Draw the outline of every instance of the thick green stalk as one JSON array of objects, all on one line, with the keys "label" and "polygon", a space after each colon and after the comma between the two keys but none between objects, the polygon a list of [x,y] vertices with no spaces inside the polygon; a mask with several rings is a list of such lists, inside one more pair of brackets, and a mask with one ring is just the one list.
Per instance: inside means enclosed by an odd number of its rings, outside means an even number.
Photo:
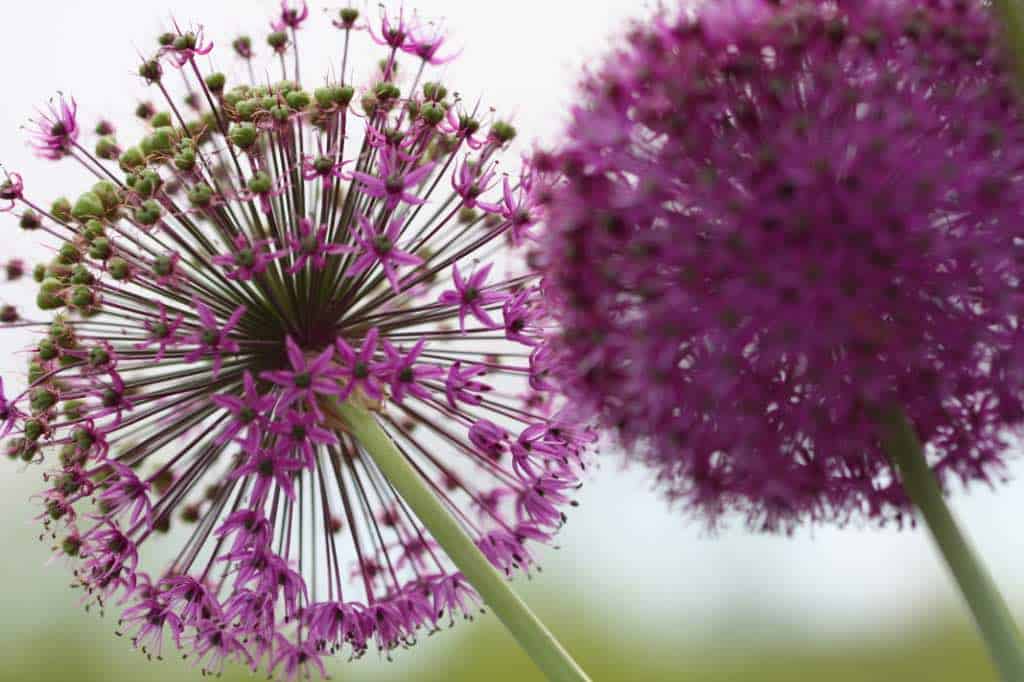
[{"label": "thick green stalk", "polygon": [[950,512],[937,482],[926,460],[922,446],[912,426],[902,412],[898,411],[888,416],[884,425],[884,445],[889,457],[899,470],[904,488],[912,501],[921,512],[932,535],[971,610],[999,673],[1005,682],[1024,682],[1024,653],[1018,628],[1008,608],[987,571],[975,553]]},{"label": "thick green stalk", "polygon": [[344,403],[332,403],[325,407],[330,415],[340,421],[341,428],[355,438],[401,497],[422,522],[469,582],[550,680],[561,682],[577,682],[590,680],[587,676],[537,617],[512,589],[503,575],[493,567],[471,538],[395,445],[371,412],[350,400]]}]

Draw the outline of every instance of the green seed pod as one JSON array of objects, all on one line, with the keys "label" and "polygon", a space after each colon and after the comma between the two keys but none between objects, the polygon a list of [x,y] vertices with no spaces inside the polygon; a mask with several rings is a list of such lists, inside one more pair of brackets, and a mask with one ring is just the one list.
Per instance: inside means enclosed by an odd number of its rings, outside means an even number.
[{"label": "green seed pod", "polygon": [[242,101],[249,98],[249,89],[245,86],[237,86],[223,95],[223,99],[226,105],[232,108],[235,108]]},{"label": "green seed pod", "polygon": [[26,209],[19,220],[20,227],[25,230],[35,230],[42,224],[37,213],[31,209]]},{"label": "green seed pod", "polygon": [[153,273],[159,277],[166,277],[172,273],[174,266],[174,261],[171,256],[165,255],[160,255],[155,258],[153,266]]},{"label": "green seed pod", "polygon": [[162,214],[162,208],[159,203],[151,199],[143,202],[136,210],[134,214],[134,218],[140,225],[149,226],[153,225],[158,222]]},{"label": "green seed pod", "polygon": [[148,156],[169,154],[172,152],[176,137],[174,129],[168,126],[155,128],[151,135],[145,137],[140,143],[140,147],[143,153]]},{"label": "green seed pod", "polygon": [[430,126],[434,126],[440,123],[444,118],[446,113],[443,107],[434,102],[427,102],[422,108],[420,112],[420,118]]},{"label": "green seed pod", "polygon": [[94,295],[91,289],[87,286],[81,285],[73,288],[70,300],[71,304],[78,308],[88,307],[94,303]]},{"label": "green seed pod", "polygon": [[143,197],[151,197],[162,184],[162,180],[160,176],[157,172],[147,168],[137,175],[133,188],[137,192]]},{"label": "green seed pod", "polygon": [[102,367],[109,363],[110,357],[107,350],[100,346],[95,346],[89,350],[89,364],[93,367]]},{"label": "green seed pod", "polygon": [[33,360],[29,364],[27,376],[30,383],[35,383],[42,379],[42,377],[46,375],[46,370],[42,364]]},{"label": "green seed pod", "polygon": [[34,414],[38,414],[49,410],[57,403],[58,397],[54,392],[44,387],[39,387],[32,391],[30,399],[30,405]]},{"label": "green seed pod", "polygon": [[63,468],[68,469],[83,461],[79,454],[76,446],[72,443],[66,443],[61,448],[58,455],[59,462]]},{"label": "green seed pod", "polygon": [[190,149],[186,149],[179,152],[174,158],[174,164],[179,170],[186,171],[191,171],[196,166],[196,155],[194,151]]},{"label": "green seed pod", "polygon": [[113,182],[106,180],[102,180],[93,185],[91,191],[99,197],[106,212],[109,214],[121,205],[121,198],[118,188]]},{"label": "green seed pod", "polygon": [[40,358],[45,361],[49,361],[58,357],[59,353],[59,348],[53,340],[49,338],[43,338],[40,342],[37,349]]},{"label": "green seed pod", "polygon": [[166,32],[161,34],[158,38],[158,44],[163,47],[167,47],[172,45],[177,34],[170,32]]},{"label": "green seed pod", "polygon": [[80,549],[82,543],[80,539],[74,536],[69,535],[62,540],[61,545],[61,550],[67,557],[78,557]]},{"label": "green seed pod", "polygon": [[25,422],[24,427],[24,435],[27,440],[34,443],[42,436],[45,431],[43,423],[37,419],[30,419]]},{"label": "green seed pod", "polygon": [[63,403],[62,408],[62,412],[67,419],[71,420],[76,420],[82,417],[83,412],[84,402],[80,400],[68,400]]},{"label": "green seed pod", "polygon": [[423,87],[423,92],[424,96],[428,101],[439,102],[443,100],[448,94],[447,88],[439,82],[426,82]]},{"label": "green seed pod", "polygon": [[496,121],[491,127],[490,132],[490,136],[502,144],[506,144],[516,137],[517,133],[516,129],[509,123],[502,121]]},{"label": "green seed pod", "polygon": [[173,126],[173,120],[170,112],[162,111],[157,113],[151,118],[150,123],[154,128],[163,127],[169,127]]},{"label": "green seed pod", "polygon": [[341,23],[346,30],[352,28],[358,18],[359,14],[357,9],[349,7],[346,7],[339,10],[339,18]]},{"label": "green seed pod", "polygon": [[85,222],[92,218],[102,217],[105,212],[103,204],[99,196],[92,192],[87,192],[79,196],[71,211],[71,214],[73,218],[81,222]]},{"label": "green seed pod", "polygon": [[46,267],[43,263],[39,263],[34,266],[32,276],[34,281],[41,283],[45,279],[46,273]]},{"label": "green seed pod", "polygon": [[114,160],[119,153],[119,148],[114,137],[110,135],[99,137],[95,146],[95,153],[97,157],[106,160]]},{"label": "green seed pod", "polygon": [[143,120],[149,120],[155,113],[155,109],[151,102],[140,102],[136,108],[135,113],[137,117]]},{"label": "green seed pod", "polygon": [[276,50],[280,50],[287,46],[288,42],[288,35],[283,31],[273,31],[267,37],[267,44]]},{"label": "green seed pod", "polygon": [[226,76],[222,73],[216,72],[208,75],[205,79],[206,86],[212,93],[217,94],[223,92],[226,82]]},{"label": "green seed pod", "polygon": [[242,149],[248,149],[253,146],[258,138],[258,131],[252,124],[245,123],[233,125],[229,132],[229,138],[232,143]]},{"label": "green seed pod", "polygon": [[250,121],[260,110],[262,106],[260,99],[250,98],[237,103],[235,109],[238,116],[242,121]]},{"label": "green seed pod", "polygon": [[255,174],[248,182],[248,187],[253,193],[260,194],[268,193],[272,187],[272,180],[267,173],[260,171]]},{"label": "green seed pod", "polygon": [[333,99],[332,88],[324,86],[315,89],[313,95],[315,101],[318,107],[322,109],[327,109],[331,107],[333,103]]},{"label": "green seed pod", "polygon": [[64,222],[69,222],[72,218],[72,207],[70,201],[64,197],[60,197],[53,202],[51,206],[50,213],[58,220]]},{"label": "green seed pod", "polygon": [[90,285],[94,283],[94,276],[90,270],[83,264],[78,264],[72,269],[71,283],[77,285]]},{"label": "green seed pod", "polygon": [[131,274],[131,267],[128,262],[121,258],[115,256],[108,261],[108,270],[114,280],[121,281],[127,280]]},{"label": "green seed pod", "polygon": [[190,32],[176,36],[172,44],[175,49],[181,51],[186,50],[195,49],[197,45],[197,39],[194,33]]},{"label": "green seed pod", "polygon": [[293,112],[289,107],[277,105],[271,108],[270,113],[272,118],[279,123],[283,123],[289,119]]},{"label": "green seed pod", "polygon": [[94,240],[99,237],[105,236],[106,232],[103,223],[96,219],[92,219],[87,222],[83,231],[83,234],[86,240],[91,243]]},{"label": "green seed pod", "polygon": [[75,245],[71,243],[64,243],[58,251],[58,260],[65,265],[70,265],[81,260],[81,253]]},{"label": "green seed pod", "polygon": [[74,266],[70,280],[73,285],[90,285],[94,283],[94,276],[88,268],[80,263]]},{"label": "green seed pod", "polygon": [[211,202],[214,192],[210,186],[204,183],[200,183],[188,190],[187,195],[189,201],[193,206],[202,207],[207,206]]},{"label": "green seed pod", "polygon": [[155,82],[160,80],[162,75],[162,68],[158,60],[153,59],[145,61],[139,66],[138,74],[148,82]]},{"label": "green seed pod", "polygon": [[371,116],[376,112],[379,102],[376,96],[372,93],[368,93],[362,97],[360,103],[363,110],[366,115]]},{"label": "green seed pod", "polygon": [[121,170],[127,173],[131,172],[145,165],[145,156],[140,148],[136,147],[131,147],[122,152],[118,159]]},{"label": "green seed pod", "polygon": [[299,90],[288,92],[285,98],[289,106],[294,110],[301,111],[309,107],[312,101],[311,97],[307,92]]},{"label": "green seed pod", "polygon": [[392,83],[388,82],[381,82],[375,87],[374,92],[377,97],[380,101],[387,102],[399,98],[401,94],[400,89]]}]

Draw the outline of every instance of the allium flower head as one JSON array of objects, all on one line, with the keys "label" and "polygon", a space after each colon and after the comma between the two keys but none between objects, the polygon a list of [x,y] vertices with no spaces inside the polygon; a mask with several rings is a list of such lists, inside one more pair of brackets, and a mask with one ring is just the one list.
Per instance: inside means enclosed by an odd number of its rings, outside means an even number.
[{"label": "allium flower head", "polygon": [[660,14],[649,24],[634,26],[625,45],[583,82],[583,101],[574,110],[564,147],[533,159],[550,180],[536,185],[535,195],[548,205],[547,282],[565,329],[557,346],[558,366],[573,398],[590,406],[655,468],[669,495],[714,520],[724,511],[740,510],[756,528],[787,529],[800,520],[845,520],[855,514],[882,521],[903,515],[910,504],[880,445],[880,415],[902,409],[927,445],[931,465],[941,479],[988,480],[1003,459],[1005,428],[1021,423],[1024,356],[1019,318],[1024,187],[1020,180],[1024,133],[997,39],[997,27],[981,1],[826,3],[734,0],[702,3],[698,11]]},{"label": "allium flower head", "polygon": [[[69,98],[43,117],[33,139],[43,155],[81,163],[93,177],[78,198],[36,203],[13,172],[0,191],[23,228],[51,240],[54,259],[33,269],[41,311],[23,321],[9,305],[0,317],[11,329],[32,332],[27,388],[0,383],[0,435],[10,435],[7,454],[42,467],[45,536],[76,564],[75,580],[92,601],[125,603],[119,629],[153,656],[171,641],[210,673],[232,660],[287,677],[323,672],[321,657],[341,649],[356,657],[372,646],[388,652],[479,608],[479,598],[330,407],[346,399],[367,409],[499,570],[530,569],[532,543],[550,540],[562,522],[590,433],[565,414],[557,397],[541,386],[547,368],[545,301],[533,273],[507,275],[500,253],[509,231],[522,229],[512,214],[461,220],[468,200],[452,189],[454,173],[467,183],[502,156],[512,126],[493,120],[502,133],[467,141],[489,125],[429,77],[434,54],[407,53],[386,41],[381,68],[366,87],[317,77],[312,92],[293,80],[230,84],[225,74],[200,71],[201,56],[213,47],[201,30],[174,29],[139,70],[142,81],[172,99],[142,112],[150,130],[138,143],[121,145],[105,122],[97,146],[122,148],[112,163],[77,143],[79,113]],[[292,39],[307,13],[305,3],[282,3],[279,20]],[[160,63],[179,68],[189,88],[186,108],[176,100]],[[413,30],[407,19],[383,18],[384,35]],[[527,168],[504,192],[519,201],[531,174]],[[286,51],[275,57],[286,77],[299,69]],[[347,50],[356,10],[341,11]],[[7,278],[17,282],[26,266],[11,260]],[[250,60],[249,40],[235,41],[239,57]],[[174,553],[153,546],[173,542]]]}]

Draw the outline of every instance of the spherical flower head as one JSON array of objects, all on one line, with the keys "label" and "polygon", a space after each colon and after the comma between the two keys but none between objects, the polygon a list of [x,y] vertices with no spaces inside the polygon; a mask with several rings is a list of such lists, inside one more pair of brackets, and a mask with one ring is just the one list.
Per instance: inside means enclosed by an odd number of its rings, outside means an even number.
[{"label": "spherical flower head", "polygon": [[[52,258],[32,269],[7,256],[4,281],[37,288],[38,313],[23,321],[10,306],[0,307],[4,332],[26,334],[27,386],[0,383],[0,433],[10,457],[43,469],[40,519],[89,601],[125,604],[118,630],[150,656],[172,645],[210,674],[236,662],[284,678],[322,675],[327,656],[408,647],[416,637],[477,613],[481,601],[339,415],[344,400],[377,423],[496,567],[505,572],[533,570],[531,544],[550,542],[562,524],[592,436],[567,414],[548,376],[547,303],[536,272],[503,269],[505,244],[522,242],[525,215],[537,214],[528,167],[498,187],[497,165],[511,137],[477,132],[488,123],[462,111],[430,67],[439,61],[436,50],[406,49],[416,39],[440,46],[443,36],[403,17],[382,19],[383,48],[353,29],[358,12],[341,10],[345,32],[335,33],[346,65],[365,47],[386,64],[367,85],[313,75],[304,89],[298,62],[308,14],[305,3],[283,2],[278,20],[284,39],[269,68],[281,68],[282,81],[259,78],[236,84],[199,66],[214,47],[198,28],[162,34],[156,54],[143,57],[139,83],[164,98],[142,108],[145,134],[131,145],[112,137],[127,126],[105,124],[94,154],[78,140],[73,99],[62,100],[32,134],[46,157],[81,164],[89,182],[73,197],[37,203],[14,172],[0,186],[0,201],[29,235],[45,239]],[[468,229],[458,216],[474,207],[492,207],[485,229]],[[245,63],[253,58],[249,40],[238,40],[233,49]],[[183,78],[165,78],[168,61]],[[331,64],[324,73],[353,73]],[[189,92],[189,108],[176,104]]]},{"label": "spherical flower head", "polygon": [[1019,215],[1024,205],[1024,189],[1014,170],[1024,160],[1019,143],[1024,133],[989,11],[981,2],[831,3],[735,1],[704,3],[696,13],[662,14],[630,31],[627,42],[582,83],[583,101],[575,107],[564,147],[535,157],[537,199],[548,206],[548,233],[538,256],[547,264],[547,285],[564,328],[551,365],[577,402],[589,406],[655,471],[668,495],[714,522],[727,511],[743,512],[755,528],[788,530],[801,521],[847,520],[854,514],[883,522],[906,513],[910,503],[880,443],[880,422],[893,411],[903,411],[928,447],[929,461],[942,482],[990,480],[1005,458],[1005,429],[1020,424],[1023,370],[1019,326]]}]

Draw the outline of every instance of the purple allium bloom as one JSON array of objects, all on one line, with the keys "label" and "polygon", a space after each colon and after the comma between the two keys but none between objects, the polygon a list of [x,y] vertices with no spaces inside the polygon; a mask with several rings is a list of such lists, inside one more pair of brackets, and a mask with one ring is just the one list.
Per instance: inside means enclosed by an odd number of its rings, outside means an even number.
[{"label": "purple allium bloom", "polygon": [[[80,132],[77,120],[77,105],[73,97],[65,99],[62,94],[56,107],[52,102],[48,105],[48,112],[39,111],[39,117],[33,121],[36,129],[31,133],[31,145],[39,157],[50,160],[61,160],[75,145]],[[17,186],[20,194],[20,176]],[[3,196],[5,199],[14,197]]]},{"label": "purple allium bloom", "polygon": [[549,233],[539,254],[546,262],[548,288],[565,328],[556,347],[539,350],[534,359],[564,380],[578,404],[591,406],[656,472],[669,496],[714,521],[727,511],[740,511],[755,528],[787,530],[800,521],[903,518],[911,504],[880,444],[879,415],[902,409],[929,450],[929,460],[940,481],[990,481],[1005,459],[1007,427],[1018,429],[1024,414],[1024,356],[1019,318],[1021,269],[1019,227],[1024,191],[1017,169],[1024,163],[1024,131],[989,9],[978,1],[828,3],[748,1],[703,3],[695,14],[662,12],[651,24],[635,26],[624,45],[582,83],[583,101],[574,110],[563,148],[534,158],[534,170],[550,176],[535,192],[549,206]]},{"label": "purple allium bloom", "polygon": [[471,365],[464,370],[460,361],[456,360],[449,368],[445,382],[445,396],[450,407],[454,410],[458,409],[457,402],[473,405],[479,405],[483,399],[481,394],[492,390],[491,386],[475,379],[485,373],[487,368],[481,365]]},{"label": "purple allium bloom", "polygon": [[436,163],[427,162],[416,168],[407,167],[398,156],[397,152],[390,149],[385,149],[380,152],[378,167],[379,176],[356,171],[352,173],[353,178],[362,183],[362,190],[366,195],[384,199],[386,211],[392,211],[402,202],[412,205],[420,205],[426,201],[416,193],[413,188],[432,175]]},{"label": "purple allium bloom", "polygon": [[187,65],[194,64],[196,56],[208,55],[214,47],[213,42],[205,42],[203,27],[199,26],[196,30],[183,31],[175,25],[175,37],[171,43],[162,47],[160,53],[169,57],[177,68],[183,68]]},{"label": "purple allium bloom", "polygon": [[404,223],[404,217],[397,217],[389,222],[386,230],[378,232],[367,216],[359,215],[358,220],[358,229],[354,236],[360,247],[358,259],[352,264],[350,272],[357,275],[379,264],[393,290],[396,294],[400,293],[399,277],[396,268],[400,266],[414,266],[422,263],[423,259],[415,255],[399,249],[396,244],[401,234],[401,229]]},{"label": "purple allium bloom", "polygon": [[4,389],[3,378],[0,376],[0,437],[5,437],[19,420],[23,416],[20,412],[4,394]]},{"label": "purple allium bloom", "polygon": [[[366,89],[318,76],[268,85],[266,77],[239,84],[199,67],[209,46],[199,32],[164,35],[159,52],[182,68],[175,79],[142,62],[173,118],[146,110],[147,133],[113,160],[77,144],[66,159],[87,169],[83,191],[72,199],[35,202],[13,174],[0,193],[27,234],[47,239],[51,260],[9,286],[38,286],[37,302],[53,319],[4,326],[25,334],[29,360],[27,388],[0,396],[0,432],[9,432],[8,453],[43,470],[39,519],[70,563],[86,599],[126,605],[119,628],[151,656],[172,644],[211,674],[233,661],[284,677],[318,674],[327,654],[361,655],[374,645],[386,653],[480,608],[476,594],[380,471],[370,453],[332,417],[329,402],[348,400],[366,409],[501,571],[533,569],[533,545],[550,542],[560,527],[589,442],[583,426],[558,415],[565,402],[554,390],[545,297],[536,272],[520,271],[486,280],[530,211],[532,169],[503,195],[492,174],[510,137],[485,136],[474,113],[460,111],[430,62],[411,45],[443,39],[406,18],[383,19],[381,50],[364,33],[344,32],[343,65],[360,40],[387,60]],[[483,231],[464,232],[458,214],[473,205],[498,207]],[[413,91],[395,76],[422,68],[421,84]],[[287,73],[298,58],[285,49],[271,64]],[[46,149],[61,150],[74,133],[68,129]],[[461,330],[468,314],[488,328]],[[175,105],[183,94],[195,95],[188,110]],[[252,57],[248,41],[237,42],[240,57]],[[450,304],[437,300],[455,282]]]},{"label": "purple allium bloom", "polygon": [[16,206],[18,201],[22,199],[24,188],[23,181],[21,175],[17,173],[11,173],[6,175],[5,179],[0,184],[0,199],[9,202],[6,206],[0,208],[0,212],[10,212]]},{"label": "purple allium bloom", "polygon": [[338,244],[328,244],[328,227],[325,223],[316,228],[309,218],[301,218],[299,223],[296,235],[289,239],[288,245],[291,249],[290,258],[291,264],[287,270],[288,274],[294,275],[308,266],[313,270],[321,270],[326,267],[329,257],[352,252],[354,247]]},{"label": "purple allium bloom", "polygon": [[517,187],[513,188],[510,178],[506,176],[503,180],[503,202],[500,208],[501,214],[504,219],[511,222],[512,226],[507,233],[511,244],[516,247],[521,246],[525,240],[532,237],[530,230],[539,220],[537,201],[529,186],[529,174],[524,174]]},{"label": "purple allium bloom", "polygon": [[410,38],[410,33],[414,25],[413,22],[406,22],[404,7],[400,7],[397,22],[394,22],[384,6],[381,6],[381,17],[378,31],[374,31],[372,24],[368,24],[367,28],[372,40],[379,45],[401,50],[406,47]]},{"label": "purple allium bloom", "polygon": [[444,374],[443,368],[437,365],[419,361],[419,357],[426,345],[426,339],[422,338],[405,354],[385,339],[384,348],[388,358],[388,362],[385,372],[390,382],[391,398],[400,404],[408,394],[427,401],[433,396],[433,392],[422,384],[425,380],[436,378]]},{"label": "purple allium bloom", "polygon": [[318,177],[322,179],[325,189],[330,187],[333,180],[341,178],[347,179],[344,172],[343,167],[349,162],[339,163],[331,156],[327,155],[323,155],[315,157],[308,155],[303,159],[302,170],[302,176],[304,180],[312,180]]},{"label": "purple allium bloom", "polygon": [[436,66],[446,64],[456,59],[460,55],[461,50],[442,56],[438,54],[447,36],[440,26],[431,22],[414,27],[410,32],[407,39],[400,49],[407,53],[417,56],[428,64]]},{"label": "purple allium bloom", "polygon": [[232,337],[235,329],[247,311],[246,305],[240,305],[234,310],[223,324],[219,322],[216,315],[210,307],[201,300],[193,299],[198,321],[195,332],[184,339],[184,343],[197,347],[185,355],[185,361],[191,363],[204,358],[213,357],[213,378],[216,379],[222,368],[225,355],[239,354],[241,345]]},{"label": "purple allium bloom", "polygon": [[290,366],[288,369],[262,372],[261,377],[280,387],[279,408],[285,408],[300,400],[301,405],[315,413],[321,418],[318,405],[319,396],[336,396],[342,394],[342,386],[337,380],[337,371],[333,362],[334,349],[331,345],[327,347],[314,359],[308,361],[303,351],[290,336],[286,340],[286,352]]},{"label": "purple allium bloom", "polygon": [[277,20],[271,23],[273,30],[278,31],[284,31],[286,28],[296,30],[300,28],[302,23],[308,18],[309,12],[308,6],[306,0],[301,0],[301,6],[297,8],[291,6],[290,0],[281,0],[280,6],[281,6],[280,14]]},{"label": "purple allium bloom", "polygon": [[344,391],[340,397],[347,398],[356,390],[372,401],[379,401],[383,397],[382,386],[388,375],[389,362],[377,358],[377,344],[380,331],[375,327],[367,331],[359,351],[355,351],[343,338],[339,337],[336,341],[339,375],[343,381]]},{"label": "purple allium bloom", "polygon": [[243,441],[260,442],[262,436],[270,424],[270,417],[279,397],[270,393],[262,393],[258,390],[256,381],[249,370],[244,370],[242,378],[242,389],[240,393],[232,393],[211,396],[211,401],[229,413],[231,417],[218,439],[218,444],[223,445],[243,431],[247,433]]},{"label": "purple allium bloom", "polygon": [[462,162],[452,178],[452,187],[463,200],[463,204],[469,208],[478,208],[489,213],[498,213],[502,210],[499,204],[479,201],[477,197],[492,188],[496,181],[493,167],[483,171],[479,164],[470,162],[468,158]]},{"label": "purple allium bloom", "polygon": [[168,315],[167,306],[162,302],[157,302],[159,314],[155,319],[144,320],[143,325],[148,332],[148,337],[144,340],[133,345],[136,350],[144,350],[155,345],[158,349],[153,359],[157,361],[162,360],[168,349],[180,344],[185,340],[184,336],[177,334],[184,320],[184,313],[178,312],[173,319]]},{"label": "purple allium bloom", "polygon": [[263,273],[272,261],[285,255],[285,251],[269,251],[271,240],[267,239],[251,242],[246,236],[240,235],[234,239],[233,248],[230,252],[214,256],[211,261],[228,269],[227,278],[244,281],[252,280],[255,276]]},{"label": "purple allium bloom", "polygon": [[460,332],[465,333],[465,317],[470,313],[488,330],[502,327],[492,319],[487,310],[487,306],[494,306],[505,301],[508,295],[491,288],[484,288],[484,284],[492,268],[492,264],[488,264],[471,274],[468,279],[463,278],[457,264],[452,267],[452,278],[456,289],[443,291],[438,300],[441,304],[448,306],[457,306]]}]

